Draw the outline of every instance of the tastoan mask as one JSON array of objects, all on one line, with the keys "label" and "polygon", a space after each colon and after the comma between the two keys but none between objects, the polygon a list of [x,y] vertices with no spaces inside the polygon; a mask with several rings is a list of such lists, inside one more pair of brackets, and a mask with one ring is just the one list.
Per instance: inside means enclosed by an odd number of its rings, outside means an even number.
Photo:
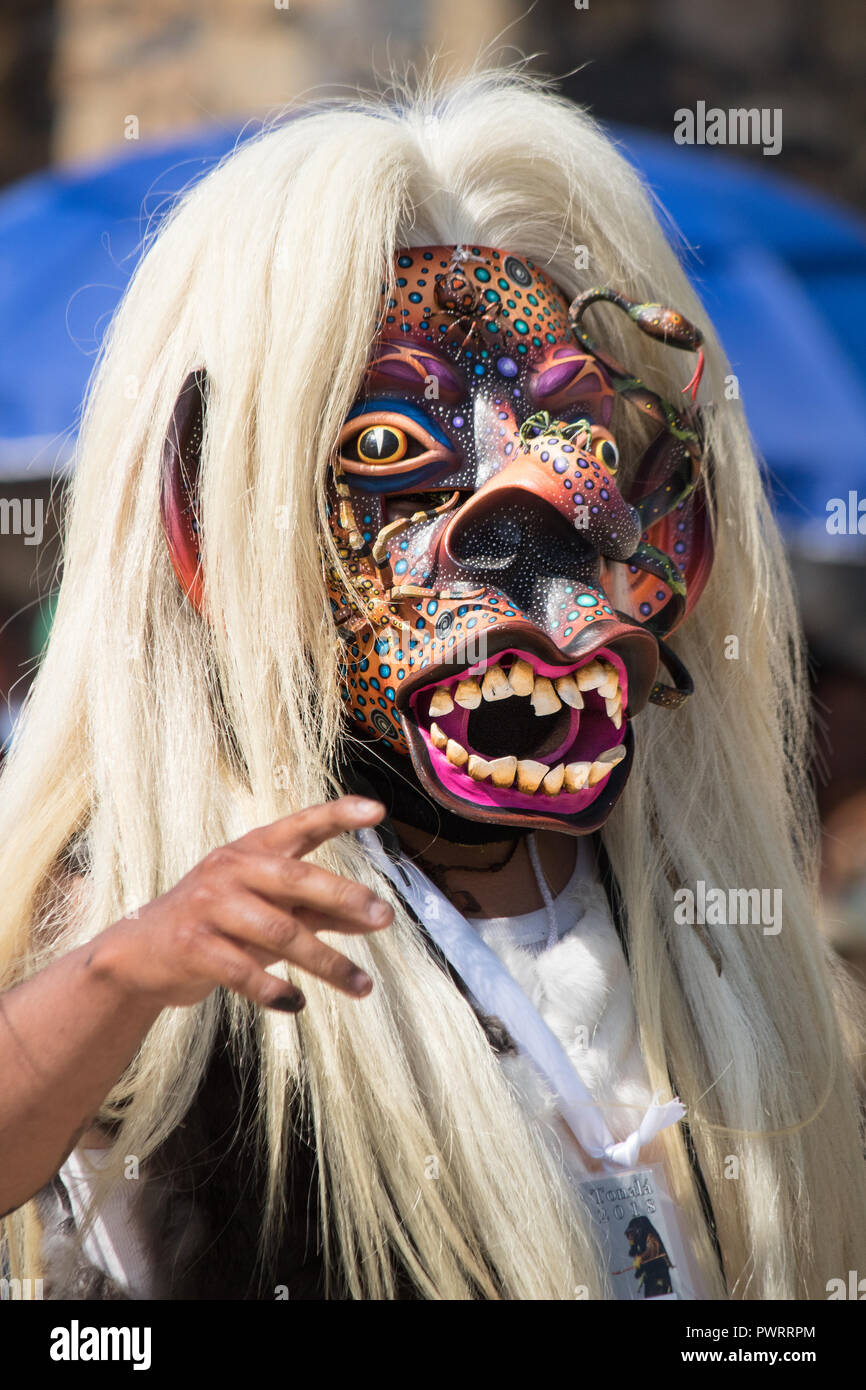
[{"label": "tastoan mask", "polygon": [[[688,674],[661,640],[697,600],[712,556],[698,412],[667,403],[592,341],[582,320],[590,304],[607,302],[626,312],[642,331],[675,346],[698,351],[701,335],[682,316],[657,304],[636,304],[609,288],[590,289],[572,302],[527,257],[480,246],[426,246],[399,252],[394,287],[384,287],[382,320],[360,392],[340,434],[329,490],[329,524],[344,569],[328,568],[328,589],[341,647],[346,708],[355,734],[395,756],[407,755],[424,790],[449,810],[467,819],[587,833],[603,823],[626,784],[633,752],[632,721],[650,700],[675,707],[691,689]],[[191,601],[204,605],[194,488],[206,397],[206,375],[198,371],[184,382],[166,440],[161,508],[172,560]],[[624,468],[610,427],[617,394],[659,426],[637,467]],[[660,656],[674,676],[673,688],[657,680]],[[622,473],[632,479],[626,497],[617,482]]]},{"label": "tastoan mask", "polygon": [[[701,481],[698,425],[652,393],[592,343],[581,322],[588,303],[609,299],[657,337],[697,350],[701,337],[682,317],[657,305],[637,306],[610,291],[594,291],[573,303],[529,259],[487,247],[416,247],[401,252],[361,392],[341,432],[331,488],[330,525],[350,585],[335,568],[329,575],[329,593],[344,649],[344,698],[357,735],[409,756],[425,789],[451,811],[468,818],[588,831],[602,823],[626,783],[633,749],[630,722],[651,697],[674,704],[682,694],[656,685],[660,635],[684,614],[688,582],[705,579],[709,546]],[[610,426],[617,389],[662,426],[625,498],[619,488],[620,456]]]}]

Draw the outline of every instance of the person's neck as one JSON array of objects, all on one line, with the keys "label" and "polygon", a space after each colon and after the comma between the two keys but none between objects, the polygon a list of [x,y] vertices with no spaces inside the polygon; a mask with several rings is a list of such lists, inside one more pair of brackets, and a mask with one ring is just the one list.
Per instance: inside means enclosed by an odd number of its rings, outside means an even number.
[{"label": "person's neck", "polygon": [[[394,827],[406,855],[417,862],[456,906],[467,916],[495,917],[520,915],[542,908],[543,900],[530,861],[525,836],[519,840],[496,840],[496,826],[491,826],[491,840],[478,845],[464,845],[437,837],[402,822],[393,821]],[[548,886],[555,897],[564,889],[574,871],[576,844],[572,837],[544,830],[536,835],[539,860]]]}]

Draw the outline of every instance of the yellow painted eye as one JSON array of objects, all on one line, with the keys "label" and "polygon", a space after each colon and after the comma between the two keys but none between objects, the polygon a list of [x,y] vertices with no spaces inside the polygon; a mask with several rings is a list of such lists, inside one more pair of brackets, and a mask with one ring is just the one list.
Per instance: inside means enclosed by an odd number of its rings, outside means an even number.
[{"label": "yellow painted eye", "polygon": [[363,418],[353,417],[346,421],[339,435],[337,461],[340,469],[350,475],[402,476],[440,464],[443,472],[447,463],[455,461],[455,451],[420,423],[399,412],[376,410],[371,407],[363,412]]},{"label": "yellow painted eye", "polygon": [[404,459],[408,449],[407,435],[400,429],[386,425],[378,425],[367,429],[358,437],[356,447],[359,458],[367,463],[394,463]]},{"label": "yellow painted eye", "polygon": [[596,443],[594,452],[599,461],[612,472],[616,471],[619,461],[619,452],[615,443],[611,439],[603,438]]}]

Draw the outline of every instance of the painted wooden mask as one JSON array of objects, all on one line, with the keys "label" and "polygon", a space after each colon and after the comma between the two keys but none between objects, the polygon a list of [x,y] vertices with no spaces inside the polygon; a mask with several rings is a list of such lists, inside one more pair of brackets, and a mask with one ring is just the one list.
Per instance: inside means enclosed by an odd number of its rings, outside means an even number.
[{"label": "painted wooden mask", "polygon": [[[327,582],[342,659],[346,710],[356,736],[409,758],[426,793],[462,818],[587,833],[603,823],[626,784],[633,752],[632,721],[650,700],[675,707],[690,691],[688,675],[662,640],[694,604],[710,570],[712,551],[698,412],[669,404],[593,343],[582,322],[586,307],[603,300],[626,312],[641,330],[676,347],[699,350],[701,334],[680,315],[657,304],[637,305],[610,289],[590,290],[572,302],[528,258],[486,247],[427,246],[403,250],[361,390],[339,436],[329,489],[329,523],[344,569],[328,568]],[[174,567],[193,601],[202,604],[194,496],[204,381],[197,373],[184,384],[166,443],[162,512]],[[659,425],[637,468],[623,468],[610,424],[617,393]],[[660,659],[674,675],[674,687],[657,681]],[[617,482],[621,471],[632,480],[626,496]]]}]

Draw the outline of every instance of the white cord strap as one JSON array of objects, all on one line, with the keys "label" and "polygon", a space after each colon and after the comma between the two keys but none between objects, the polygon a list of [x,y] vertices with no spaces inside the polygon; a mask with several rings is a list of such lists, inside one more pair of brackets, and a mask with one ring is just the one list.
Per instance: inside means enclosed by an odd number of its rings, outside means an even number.
[{"label": "white cord strap", "polygon": [[535,832],[527,837],[528,854],[539,891],[542,897],[547,914],[549,926],[546,945],[548,949],[555,945],[559,936],[557,915],[553,896],[548,885],[540,861]]}]

